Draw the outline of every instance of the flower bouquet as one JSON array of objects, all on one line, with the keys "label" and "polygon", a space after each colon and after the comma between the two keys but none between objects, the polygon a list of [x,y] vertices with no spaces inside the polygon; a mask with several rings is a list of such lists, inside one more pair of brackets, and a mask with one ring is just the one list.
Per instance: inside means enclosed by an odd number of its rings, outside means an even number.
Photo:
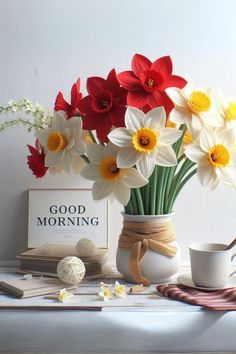
[{"label": "flower bouquet", "polygon": [[[236,155],[235,142],[236,102],[230,98],[214,97],[209,88],[197,88],[183,78],[172,74],[172,62],[169,56],[163,57],[152,62],[143,55],[137,54],[132,58],[131,69],[117,74],[115,69],[111,70],[106,79],[99,77],[91,77],[87,79],[87,94],[84,98],[80,90],[80,79],[72,86],[70,103],[65,100],[63,93],[59,92],[55,101],[54,112],[46,111],[38,104],[34,104],[28,99],[17,101],[10,101],[6,107],[0,107],[0,113],[15,112],[21,111],[32,115],[33,119],[19,118],[3,122],[0,126],[0,130],[13,125],[22,124],[35,133],[35,146],[28,145],[29,152],[28,161],[29,167],[37,178],[41,178],[47,173],[69,173],[72,169],[93,182],[92,193],[95,200],[106,198],[116,198],[124,207],[125,221],[118,247],[124,251],[121,264],[129,263],[126,277],[135,281],[145,283],[148,277],[143,276],[139,266],[141,261],[149,248],[162,256],[175,259],[177,252],[173,230],[169,219],[160,218],[161,222],[157,228],[146,216],[171,215],[176,198],[189,179],[196,174],[204,187],[208,185],[214,190],[219,182],[231,185],[236,184]],[[139,226],[135,228],[135,216],[145,216]],[[157,279],[162,280],[168,278],[166,274]]]}]

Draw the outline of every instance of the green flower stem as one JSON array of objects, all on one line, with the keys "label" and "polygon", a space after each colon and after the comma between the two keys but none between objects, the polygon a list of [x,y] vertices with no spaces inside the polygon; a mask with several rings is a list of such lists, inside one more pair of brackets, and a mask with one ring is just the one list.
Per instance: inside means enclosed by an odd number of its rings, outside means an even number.
[{"label": "green flower stem", "polygon": [[0,131],[3,131],[5,128],[18,125],[21,125],[25,127],[28,127],[28,131],[30,131],[34,128],[36,128],[41,130],[44,128],[41,126],[30,122],[30,121],[22,119],[23,118],[18,118],[18,119],[7,121],[3,123],[0,124]]},{"label": "green flower stem", "polygon": [[179,158],[178,158],[180,149],[182,144],[183,139],[186,132],[187,128],[185,124],[183,124],[180,126],[180,130],[184,131],[178,141],[173,144],[173,149],[175,152],[178,159],[178,161],[177,165],[173,167],[168,168],[165,173],[166,175],[165,179],[166,178],[164,191],[165,195],[164,200],[165,198],[164,207],[166,213],[167,207],[168,206],[166,206],[169,193],[171,186],[172,181],[174,177],[176,170],[179,165],[179,164],[185,156],[183,153]]},{"label": "green flower stem", "polygon": [[186,159],[181,167],[179,171],[175,176],[172,181],[168,197],[166,212],[169,213],[172,211],[173,201],[174,203],[174,197],[179,185],[184,177],[195,164],[195,163],[191,161],[188,159]]},{"label": "green flower stem", "polygon": [[138,215],[139,213],[138,214],[138,209],[136,199],[133,188],[131,191],[131,202],[133,209],[133,213],[134,215]]},{"label": "green flower stem", "polygon": [[150,187],[150,194],[151,198],[150,199],[150,206],[149,214],[151,215],[155,215],[156,200],[157,188],[157,182],[158,184],[157,178],[158,172],[158,168],[159,167],[155,166],[154,170],[151,176],[149,181]]},{"label": "green flower stem", "polygon": [[93,142],[93,143],[97,143],[96,139],[95,138],[93,133],[91,132],[93,131],[89,131],[89,134]]},{"label": "green flower stem", "polygon": [[172,211],[173,205],[177,197],[184,186],[190,178],[194,176],[197,172],[197,168],[194,169],[181,181],[176,190],[174,194],[171,202],[170,203],[170,208]]},{"label": "green flower stem", "polygon": [[163,195],[164,189],[163,191],[164,183],[164,172],[165,168],[161,167],[159,167],[158,176],[157,188],[156,203],[156,215],[159,215],[163,213],[163,204],[164,200]]},{"label": "green flower stem", "polygon": [[134,192],[137,204],[138,212],[139,215],[144,215],[144,210],[143,203],[140,190],[138,189],[140,188],[136,188],[135,190],[134,188]]},{"label": "green flower stem", "polygon": [[187,128],[186,124],[182,124],[179,129],[180,131],[184,131],[183,132],[179,139],[173,144],[173,148],[176,154],[178,160],[180,150],[184,136],[187,130]]},{"label": "green flower stem", "polygon": [[85,162],[89,163],[90,162],[87,156],[83,154],[84,155],[80,155],[80,156]]},{"label": "green flower stem", "polygon": [[128,203],[124,208],[125,213],[128,214],[134,214],[133,205],[132,207],[131,197]]},{"label": "green flower stem", "polygon": [[142,188],[143,198],[143,202],[145,215],[148,215],[149,213],[149,200],[150,184],[150,180],[148,184],[147,184],[143,187]]}]

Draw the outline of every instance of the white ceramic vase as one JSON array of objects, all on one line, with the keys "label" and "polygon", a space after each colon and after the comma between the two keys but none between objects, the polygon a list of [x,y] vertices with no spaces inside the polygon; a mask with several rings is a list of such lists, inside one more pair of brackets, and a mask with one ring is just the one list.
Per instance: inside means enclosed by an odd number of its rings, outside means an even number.
[{"label": "white ceramic vase", "polygon": [[[140,268],[142,275],[150,281],[150,283],[161,283],[168,282],[174,274],[178,272],[180,264],[180,251],[178,243],[177,244],[176,240],[170,244],[177,247],[177,251],[174,257],[170,257],[166,256],[149,249],[142,259],[140,263]],[[127,249],[119,248],[118,247],[116,255],[116,261],[117,269],[124,277],[126,281],[134,282],[132,275],[129,268],[129,259],[131,250]],[[160,215],[135,215],[123,214],[124,220],[127,221],[140,223],[144,222],[159,223],[168,222],[172,220],[173,212],[172,214]]]}]

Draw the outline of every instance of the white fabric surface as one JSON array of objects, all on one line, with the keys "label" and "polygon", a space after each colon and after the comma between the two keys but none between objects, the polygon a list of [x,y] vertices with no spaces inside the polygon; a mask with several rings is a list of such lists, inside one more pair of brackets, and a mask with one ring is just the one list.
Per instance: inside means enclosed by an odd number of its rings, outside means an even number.
[{"label": "white fabric surface", "polygon": [[236,312],[217,313],[198,311],[181,311],[139,312],[109,312],[105,313],[99,312],[65,311],[24,311],[0,310],[0,353],[13,352],[36,353],[122,353],[191,352],[196,351],[235,352],[236,348],[235,334],[236,324]]},{"label": "white fabric surface", "polygon": [[[66,310],[40,310],[4,309],[0,310],[0,353],[108,353],[137,353],[180,352],[184,353],[197,352],[236,352],[236,312],[212,312],[203,310],[199,307],[187,305],[183,303],[164,299],[158,299],[156,295],[153,299],[155,307],[130,308],[108,306],[103,312]],[[13,303],[22,305],[31,304],[42,304],[45,299],[38,298],[22,300],[18,299]],[[12,303],[13,299],[8,296],[0,294],[0,303],[7,302]],[[134,295],[135,301],[139,302],[139,295]],[[0,274],[0,281],[8,276]],[[90,301],[95,301],[95,294],[93,300],[92,296]],[[91,282],[88,289],[92,289]]]}]

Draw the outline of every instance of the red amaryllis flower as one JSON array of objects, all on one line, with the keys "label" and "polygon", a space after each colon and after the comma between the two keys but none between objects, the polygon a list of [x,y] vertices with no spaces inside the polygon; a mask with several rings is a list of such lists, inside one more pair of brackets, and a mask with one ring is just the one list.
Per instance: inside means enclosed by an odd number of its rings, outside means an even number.
[{"label": "red amaryllis flower", "polygon": [[119,127],[125,126],[124,121],[124,116],[126,108],[126,89],[121,88],[117,79],[115,70],[113,69],[106,79],[99,77],[90,77],[87,81],[87,90],[89,94],[80,101],[78,106],[80,111],[84,116],[83,121],[83,128],[86,130],[96,130],[97,136],[102,142],[106,142],[108,133],[110,132],[112,126]]},{"label": "red amaryllis flower", "polygon": [[165,92],[165,89],[169,87],[175,87],[182,88],[187,84],[186,80],[179,76],[172,75],[172,62],[170,56],[161,57],[152,63],[149,59],[142,55],[136,54],[133,58],[131,63],[132,71],[124,71],[117,75],[118,80],[123,87],[128,91],[127,100],[128,105],[140,108],[148,105],[152,108],[163,106],[165,109],[168,115],[174,106],[172,102]]},{"label": "red amaryllis flower", "polygon": [[69,104],[64,98],[63,94],[60,91],[58,94],[56,98],[54,109],[56,111],[62,110],[65,112],[66,112],[68,119],[74,116],[79,112],[78,107],[78,105],[80,101],[82,98],[82,94],[80,91],[80,79],[78,79],[73,85],[71,89],[71,103]]},{"label": "red amaryllis flower", "polygon": [[36,178],[40,178],[44,176],[46,173],[48,169],[49,168],[45,166],[45,155],[44,150],[39,143],[37,139],[34,147],[30,145],[27,145],[31,155],[27,156],[28,163],[29,167],[32,171]]}]

